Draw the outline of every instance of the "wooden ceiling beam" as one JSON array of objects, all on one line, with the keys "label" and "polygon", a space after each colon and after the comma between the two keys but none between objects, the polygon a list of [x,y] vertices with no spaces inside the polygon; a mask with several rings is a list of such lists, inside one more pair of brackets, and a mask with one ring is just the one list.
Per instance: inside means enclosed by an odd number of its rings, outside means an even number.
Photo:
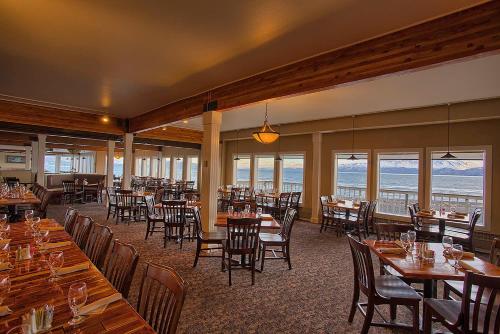
[{"label": "wooden ceiling beam", "polygon": [[[474,7],[356,44],[329,52],[272,70],[241,80],[211,90],[211,101],[216,101],[217,110],[225,110],[269,99],[302,94],[326,89],[343,84],[372,78],[393,73],[414,70],[481,54],[500,50],[500,1],[492,1]],[[153,129],[175,121],[201,115],[208,96],[204,93],[172,103],[131,119],[129,125],[129,132],[138,132]]]},{"label": "wooden ceiling beam", "polygon": [[138,133],[137,137],[141,138],[158,139],[160,140],[177,141],[193,143],[197,143],[200,144],[202,141],[203,132],[191,129],[169,126],[163,127]]}]

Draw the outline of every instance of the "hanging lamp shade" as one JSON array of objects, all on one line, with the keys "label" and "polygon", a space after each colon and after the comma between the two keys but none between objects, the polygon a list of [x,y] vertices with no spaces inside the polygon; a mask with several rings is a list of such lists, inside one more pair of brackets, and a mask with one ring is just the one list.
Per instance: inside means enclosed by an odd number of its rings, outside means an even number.
[{"label": "hanging lamp shade", "polygon": [[269,144],[275,142],[279,137],[279,133],[272,129],[268,122],[267,107],[267,103],[266,106],[266,111],[264,123],[262,128],[258,131],[253,132],[253,135],[254,139],[263,144]]},{"label": "hanging lamp shade", "polygon": [[350,160],[358,160],[356,156],[354,154],[350,154],[352,155],[347,159]]}]

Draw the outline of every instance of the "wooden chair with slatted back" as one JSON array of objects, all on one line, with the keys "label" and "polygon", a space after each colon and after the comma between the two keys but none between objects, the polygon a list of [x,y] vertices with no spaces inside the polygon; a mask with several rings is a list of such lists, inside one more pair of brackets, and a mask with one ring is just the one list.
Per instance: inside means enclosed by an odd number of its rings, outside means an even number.
[{"label": "wooden chair with slatted back", "polygon": [[65,231],[70,235],[72,235],[77,216],[78,216],[78,210],[73,208],[69,207],[66,211],[63,224],[64,226]]},{"label": "wooden chair with slatted back", "polygon": [[137,208],[136,203],[136,197],[133,196],[133,190],[118,190],[115,192],[116,196],[116,225],[120,221],[124,222],[126,214],[128,214],[127,222],[129,225],[133,215],[134,215]]},{"label": "wooden chair with slatted back", "polygon": [[147,210],[146,217],[146,224],[147,222],[145,240],[147,240],[149,236],[152,236],[156,232],[163,232],[164,228],[164,219],[163,214],[161,209],[156,209],[155,206],[156,203],[162,203],[154,200],[153,196],[146,196],[145,201]]},{"label": "wooden chair with slatted back", "polygon": [[[209,253],[206,255],[201,255],[201,251],[205,251],[222,250],[222,244],[226,239],[226,234],[224,231],[204,232],[202,226],[200,211],[198,207],[193,207],[193,213],[195,225],[194,225],[197,242],[197,247],[193,267],[197,267],[196,266],[200,257],[223,257],[220,255],[212,255]],[[201,247],[206,244],[206,249]],[[214,246],[216,247],[210,247],[210,245]]]},{"label": "wooden chair with slatted back", "polygon": [[112,240],[113,234],[110,228],[106,226],[100,224],[94,223],[91,229],[86,246],[84,252],[97,268],[101,269],[104,264],[105,258]]},{"label": "wooden chair with slatted back", "polygon": [[94,223],[92,218],[87,216],[78,215],[75,222],[73,231],[71,235],[74,241],[80,249],[84,250],[85,249],[92,226]]},{"label": "wooden chair with slatted back", "polygon": [[[242,268],[251,270],[252,281],[252,285],[254,285],[255,279],[255,266],[261,223],[261,219],[255,218],[231,218],[227,217],[227,240],[222,244],[223,248],[222,265],[223,268],[227,268],[229,272],[229,285],[232,285],[232,268],[236,265],[232,263],[232,258],[234,255],[241,256],[241,261],[238,265]],[[227,255],[227,263],[226,260],[226,253]]]},{"label": "wooden chair with slatted back", "polygon": [[47,215],[47,210],[51,197],[52,199],[53,192],[48,191],[47,189],[43,189],[41,193],[41,199],[40,197],[41,202],[35,211],[37,216],[43,219],[45,219]]},{"label": "wooden chair with slatted back", "polygon": [[475,227],[480,218],[482,214],[482,210],[480,208],[476,208],[469,217],[469,223],[463,227],[446,226],[444,233],[444,235],[453,237],[453,241],[456,243],[459,243],[463,245],[465,249],[471,252],[474,252],[473,237],[474,237]]},{"label": "wooden chair with slatted back", "polygon": [[341,217],[340,220],[348,231],[357,235],[360,242],[362,238],[361,234],[363,233],[364,238],[368,238],[368,232],[365,224],[368,214],[369,205],[367,201],[361,201],[358,212],[357,216]]},{"label": "wooden chair with slatted back", "polygon": [[143,276],[138,298],[137,309],[138,313],[144,318],[157,333],[162,334],[175,334],[177,326],[182,310],[187,290],[187,285],[183,279],[176,273],[174,269],[168,267],[147,263]]},{"label": "wooden chair with slatted back", "polygon": [[105,261],[105,264],[103,268],[103,274],[114,287],[122,294],[124,298],[127,298],[132,280],[136,269],[139,258],[139,254],[133,245],[123,243],[117,240],[115,240],[113,244],[112,250],[108,255]]},{"label": "wooden chair with slatted back", "polygon": [[481,274],[477,274],[467,270],[465,274],[463,296],[461,301],[441,299],[433,299],[429,298],[424,300],[424,333],[432,333],[432,322],[437,321],[454,333],[500,333],[500,309],[498,301],[500,297],[500,277],[488,276]]},{"label": "wooden chair with slatted back", "polygon": [[116,209],[117,205],[115,189],[114,187],[107,187],[106,190],[107,202],[108,207],[107,216],[106,220],[108,220],[111,213],[113,213],[113,218],[116,214]]},{"label": "wooden chair with slatted back", "polygon": [[184,236],[184,230],[186,226],[186,206],[187,202],[184,200],[171,200],[167,201],[162,202],[163,215],[165,223],[164,234],[164,248],[168,239],[175,239],[180,245],[180,249],[182,249],[183,242]]}]

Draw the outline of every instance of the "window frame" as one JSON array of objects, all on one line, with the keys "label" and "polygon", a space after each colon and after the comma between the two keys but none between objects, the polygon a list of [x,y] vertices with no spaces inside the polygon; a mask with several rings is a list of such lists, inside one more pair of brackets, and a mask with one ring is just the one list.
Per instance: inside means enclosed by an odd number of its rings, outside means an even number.
[{"label": "window frame", "polygon": [[[185,156],[183,155],[181,156],[174,156],[172,157],[173,161],[173,170],[172,175],[173,180],[182,180],[182,182],[185,178],[186,162]],[[177,174],[177,162],[179,157],[182,162],[182,172],[181,170],[182,176],[181,174],[179,179],[179,176]]]},{"label": "window frame", "polygon": [[251,171],[251,177],[253,181],[252,183],[252,187],[257,191],[256,186],[258,182],[258,166],[257,159],[260,158],[268,158],[272,157],[274,162],[273,167],[273,185],[272,189],[276,188],[280,189],[279,180],[279,175],[278,177],[277,172],[280,168],[281,167],[277,166],[277,161],[275,160],[277,152],[266,152],[264,153],[254,153],[252,156],[251,163],[253,160],[253,168],[251,164],[251,169],[253,169],[253,174]]},{"label": "window frame", "polygon": [[[477,230],[488,232],[491,231],[491,212],[492,178],[493,169],[492,168],[492,145],[478,145],[474,146],[450,146],[450,152],[471,151],[485,151],[484,166],[485,173],[483,181],[484,188],[483,191],[483,201],[484,205],[483,218],[484,225],[476,225]],[[426,191],[424,204],[427,208],[430,206],[432,194],[432,153],[436,151],[448,151],[448,147],[426,147],[426,178],[425,183],[427,191]],[[462,227],[466,224],[463,223],[453,222],[447,222],[448,226]]]},{"label": "window frame", "polygon": [[254,165],[253,160],[254,155],[250,153],[240,153],[236,154],[232,154],[232,169],[233,170],[231,183],[234,185],[238,184],[237,179],[237,161],[233,160],[238,156],[241,160],[242,157],[246,159],[249,159],[249,186],[252,187],[254,186],[254,182],[253,177],[254,173],[252,173],[252,169]]},{"label": "window frame", "polygon": [[[289,151],[283,152],[276,152],[282,160],[278,162],[278,169],[279,171],[277,177],[275,174],[275,181],[278,176],[278,189],[282,192],[283,174],[283,162],[284,156],[291,155],[302,155],[303,159],[303,166],[302,189],[302,194],[299,203],[299,207],[303,207],[303,205],[306,193],[306,174],[307,156],[306,151]],[[276,160],[275,162],[275,170],[276,168]]]},{"label": "window frame", "polygon": [[334,174],[331,177],[331,194],[336,194],[337,175],[337,171],[336,154],[367,154],[367,178],[366,199],[367,201],[375,197],[372,197],[372,150],[368,149],[357,149],[353,151],[349,150],[332,150],[331,161],[331,167],[330,171]]},{"label": "window frame", "polygon": [[186,176],[187,181],[193,181],[191,172],[191,168],[192,160],[190,159],[196,158],[197,160],[196,178],[195,183],[195,189],[198,189],[199,183],[199,179],[200,159],[199,155],[194,154],[190,154],[186,156],[187,167],[186,165],[187,174],[187,178]]}]

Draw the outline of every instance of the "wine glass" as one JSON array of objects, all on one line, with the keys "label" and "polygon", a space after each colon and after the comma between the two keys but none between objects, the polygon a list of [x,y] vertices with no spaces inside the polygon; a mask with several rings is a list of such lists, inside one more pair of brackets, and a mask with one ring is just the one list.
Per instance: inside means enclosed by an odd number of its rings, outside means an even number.
[{"label": "wine glass", "polygon": [[410,250],[411,252],[414,248],[414,246],[416,239],[416,231],[410,230],[406,233],[408,234],[408,238]]},{"label": "wine glass", "polygon": [[453,245],[453,238],[450,236],[443,236],[442,240],[442,244],[444,249],[444,253],[446,256],[450,256],[451,254],[451,252],[450,251]]},{"label": "wine glass", "polygon": [[250,212],[250,204],[245,204],[245,209],[244,209],[246,214],[249,214]]},{"label": "wine glass", "polygon": [[7,275],[1,275],[0,278],[0,305],[2,305],[4,300],[8,297],[10,291],[11,285],[10,277]]},{"label": "wine glass", "polygon": [[455,268],[459,268],[459,264],[458,261],[461,260],[461,259],[463,255],[463,246],[459,244],[453,244],[452,249],[452,254],[453,258],[455,261],[454,266]]},{"label": "wine glass", "polygon": [[31,228],[35,233],[39,231],[39,226],[41,221],[40,217],[35,217],[31,219]]},{"label": "wine glass", "polygon": [[67,323],[70,325],[75,325],[80,323],[84,319],[79,313],[79,309],[84,306],[87,300],[87,288],[86,283],[82,282],[78,282],[71,285],[68,292],[68,303],[71,310],[73,314],[73,318]]},{"label": "wine glass", "polygon": [[228,206],[228,214],[229,216],[233,216],[234,211],[234,207],[232,206]]},{"label": "wine glass", "polygon": [[409,240],[409,238],[408,233],[401,233],[400,236],[400,240],[405,251],[408,252]]},{"label": "wine glass", "polygon": [[10,249],[10,243],[3,243],[5,244],[0,244],[0,263],[8,262],[9,261]]},{"label": "wine glass", "polygon": [[6,225],[7,223],[7,214],[0,214],[0,227],[2,227]]},{"label": "wine glass", "polygon": [[256,210],[256,217],[258,218],[262,216],[262,208],[260,207],[259,206]]},{"label": "wine glass", "polygon": [[49,278],[49,282],[53,282],[57,280],[58,279],[57,275],[58,269],[59,269],[63,266],[64,262],[64,256],[62,251],[60,251],[50,252],[48,260],[48,264],[51,274]]}]

